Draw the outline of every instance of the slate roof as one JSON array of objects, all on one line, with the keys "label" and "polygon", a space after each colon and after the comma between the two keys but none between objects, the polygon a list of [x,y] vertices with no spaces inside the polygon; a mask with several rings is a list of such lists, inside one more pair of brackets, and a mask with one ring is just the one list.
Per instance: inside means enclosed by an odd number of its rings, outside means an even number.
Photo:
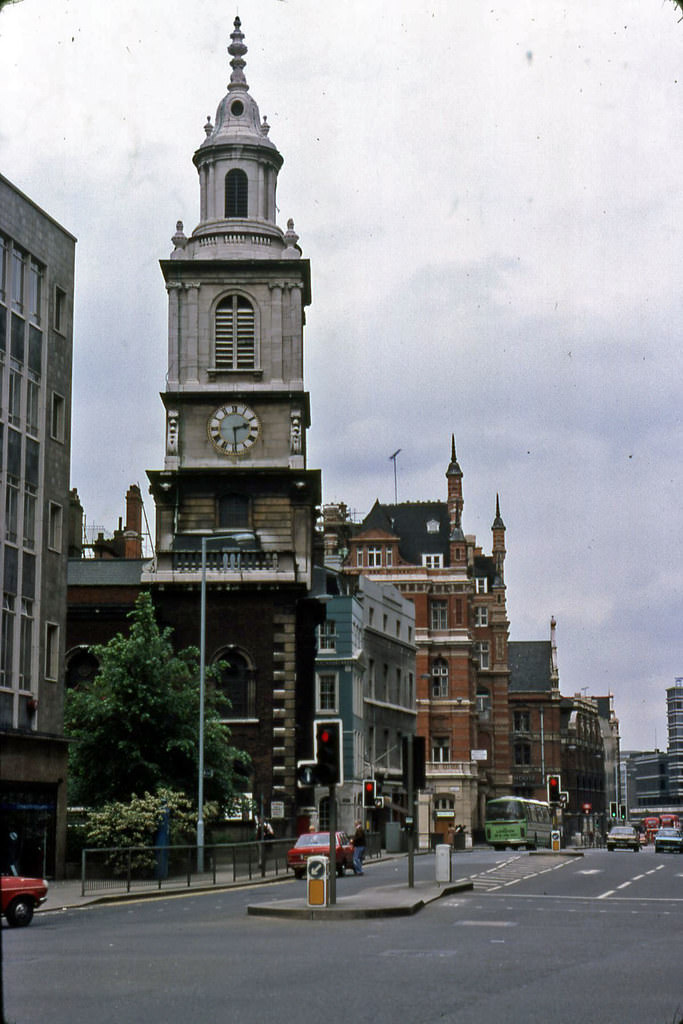
[{"label": "slate roof", "polygon": [[[415,502],[383,505],[376,501],[374,506],[365,518],[356,533],[364,533],[370,530],[385,531],[399,538],[399,549],[402,560],[410,564],[421,564],[423,554],[442,554],[444,567],[449,565],[449,541],[450,523],[446,502],[437,501]],[[437,532],[429,532],[426,524],[431,521],[439,523]]]},{"label": "slate roof", "polygon": [[510,673],[509,680],[509,691],[514,692],[534,691],[541,692],[548,692],[552,689],[551,668],[551,641],[523,641],[521,642],[510,642],[508,646],[508,656]]}]

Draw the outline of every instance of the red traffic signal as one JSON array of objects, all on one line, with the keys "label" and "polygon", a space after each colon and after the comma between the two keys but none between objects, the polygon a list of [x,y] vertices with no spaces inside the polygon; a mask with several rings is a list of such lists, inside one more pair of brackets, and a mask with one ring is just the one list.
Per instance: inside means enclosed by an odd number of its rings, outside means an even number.
[{"label": "red traffic signal", "polygon": [[363,808],[374,808],[376,800],[376,782],[372,779],[365,779],[363,782]]},{"label": "red traffic signal", "polygon": [[323,785],[331,785],[342,784],[344,780],[343,773],[342,728],[341,720],[334,720],[316,721],[315,726],[315,774],[317,783]]},{"label": "red traffic signal", "polygon": [[558,774],[551,774],[547,776],[547,790],[548,802],[558,804],[561,802],[561,776]]}]

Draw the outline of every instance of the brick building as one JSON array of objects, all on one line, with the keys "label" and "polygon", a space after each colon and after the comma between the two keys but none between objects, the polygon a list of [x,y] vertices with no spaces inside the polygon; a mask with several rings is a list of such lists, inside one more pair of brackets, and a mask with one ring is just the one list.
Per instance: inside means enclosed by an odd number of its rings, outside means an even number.
[{"label": "brick building", "polygon": [[447,501],[413,502],[388,505],[377,502],[358,527],[344,521],[338,510],[325,509],[326,553],[347,548],[343,571],[393,584],[415,607],[417,733],[425,737],[427,753],[427,787],[420,797],[419,831],[423,842],[429,833],[445,834],[453,820],[471,830],[482,827],[486,799],[511,789],[508,702],[508,625],[504,576],[505,530],[498,502],[492,528],[492,554],[485,555],[473,536],[463,533],[463,477],[452,438],[450,461],[446,470]]}]

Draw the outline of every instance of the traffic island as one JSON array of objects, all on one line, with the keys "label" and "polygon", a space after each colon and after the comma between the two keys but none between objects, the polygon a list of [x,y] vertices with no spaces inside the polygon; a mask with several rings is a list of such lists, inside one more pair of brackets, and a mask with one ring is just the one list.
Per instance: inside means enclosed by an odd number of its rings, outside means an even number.
[{"label": "traffic island", "polygon": [[252,916],[263,916],[307,920],[342,920],[346,919],[412,916],[430,903],[441,898],[473,889],[472,881],[456,881],[440,887],[432,882],[416,884],[413,888],[403,885],[395,885],[376,887],[365,887],[360,891],[348,896],[338,897],[333,905],[314,907],[308,905],[305,893],[295,899],[272,901],[248,905],[247,913]]}]

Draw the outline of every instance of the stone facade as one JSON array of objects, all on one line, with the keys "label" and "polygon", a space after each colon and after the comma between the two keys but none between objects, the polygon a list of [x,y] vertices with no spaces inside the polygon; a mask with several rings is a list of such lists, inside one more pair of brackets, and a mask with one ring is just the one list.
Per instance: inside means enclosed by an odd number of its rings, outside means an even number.
[{"label": "stone facade", "polygon": [[[4,516],[0,550],[0,577],[3,581],[0,647],[0,741],[3,745],[1,792],[4,833],[0,834],[0,856],[28,873],[58,875],[63,871],[66,828],[66,745],[63,738],[63,680],[68,534],[73,300],[75,238],[6,179],[0,176],[0,472]],[[7,847],[7,832],[19,836]]]},{"label": "stone facade", "polygon": [[246,47],[238,18],[229,45],[232,69],[228,91],[193,158],[199,175],[200,222],[188,238],[178,221],[170,259],[160,262],[169,298],[167,386],[161,397],[166,410],[166,447],[163,469],[148,472],[156,509],[155,557],[143,570],[142,583],[151,589],[161,622],[174,628],[176,645],[199,644],[199,602],[202,585],[206,587],[206,664],[225,659],[231,667],[222,684],[233,708],[226,714],[235,744],[249,751],[253,760],[251,791],[257,805],[270,818],[273,807],[285,807],[283,829],[297,819],[295,773],[299,738],[298,713],[307,713],[296,690],[312,692],[314,620],[308,598],[313,583],[315,519],[320,500],[320,473],[306,468],[306,432],[310,422],[309,401],[303,382],[303,330],[305,306],[310,302],[310,266],[302,256],[292,224],[283,232],[275,222],[277,173],[283,161],[249,91],[244,74]]}]

